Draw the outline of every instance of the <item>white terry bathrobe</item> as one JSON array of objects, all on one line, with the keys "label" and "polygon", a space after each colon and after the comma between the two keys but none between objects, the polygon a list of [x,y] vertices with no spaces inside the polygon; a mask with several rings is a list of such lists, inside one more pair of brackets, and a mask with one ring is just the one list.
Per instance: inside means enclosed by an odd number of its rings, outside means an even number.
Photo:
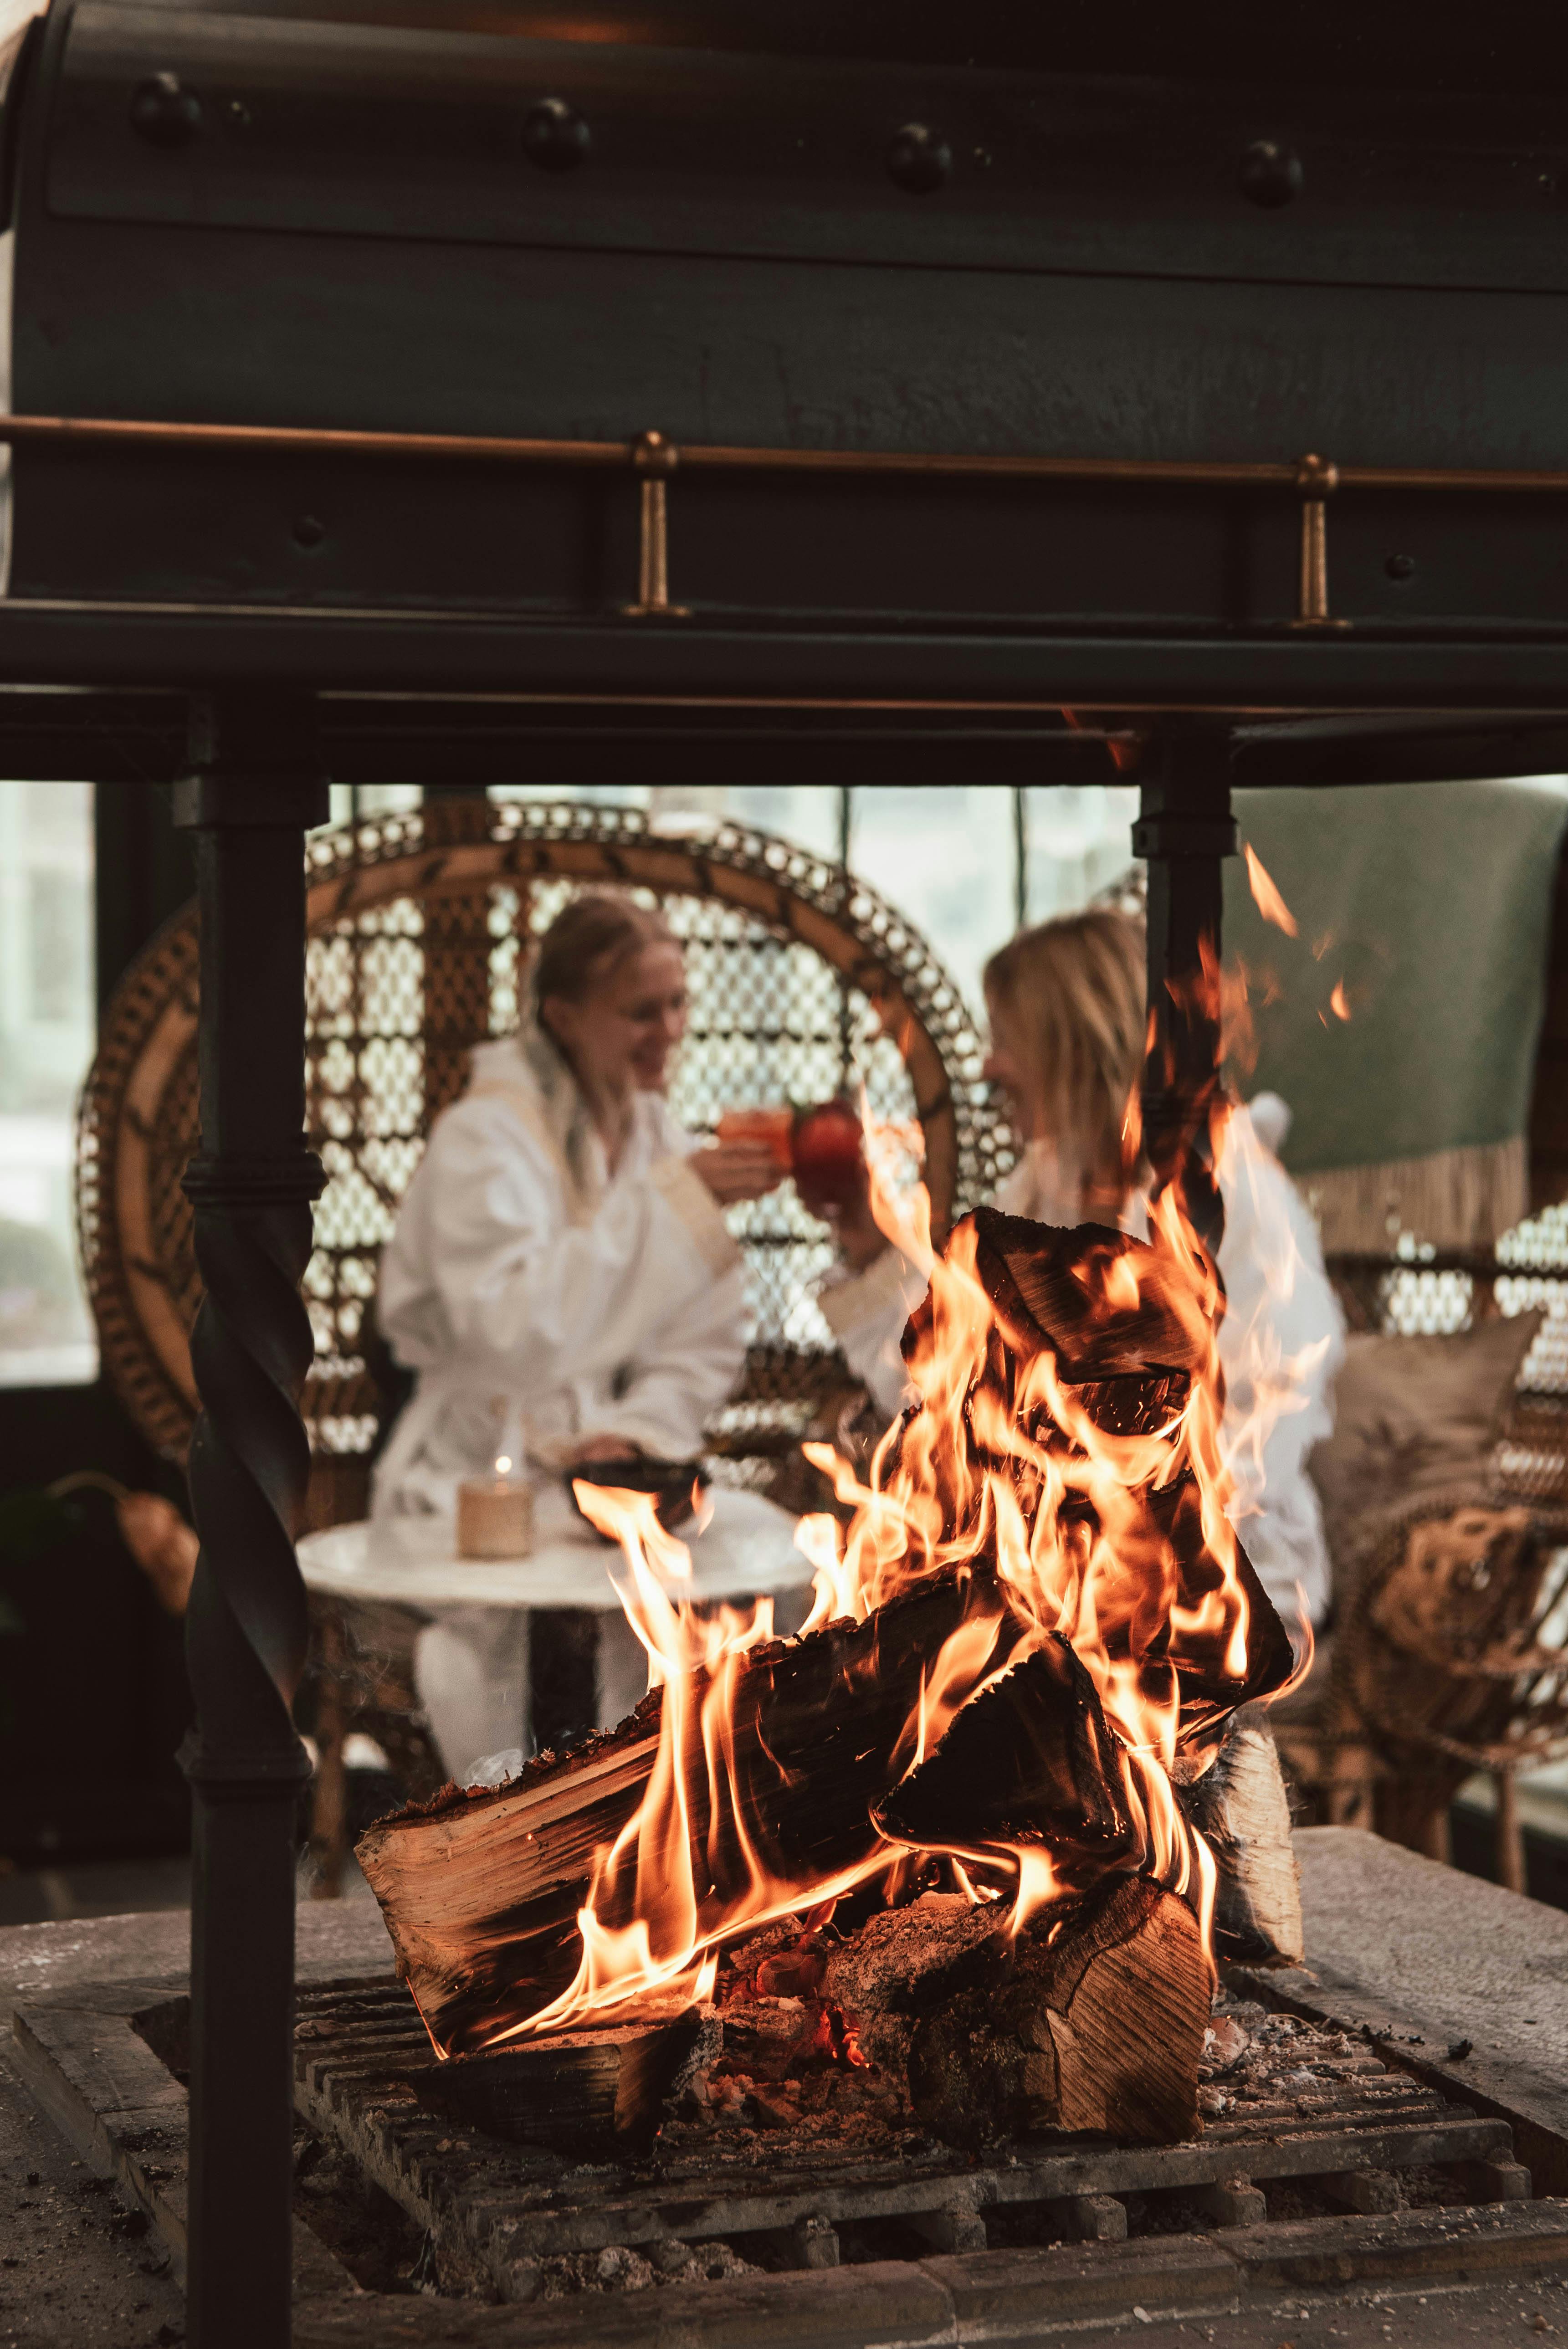
[{"label": "white terry bathrobe", "polygon": [[[550,1470],[584,1436],[622,1435],[650,1454],[680,1460],[696,1453],[704,1422],[734,1385],[745,1350],[741,1256],[711,1195],[685,1162],[696,1145],[656,1093],[635,1094],[629,1133],[614,1173],[573,1075],[552,1042],[534,1026],[517,1038],[476,1048],[469,1090],[438,1119],[381,1261],[379,1325],[395,1355],[418,1380],[377,1470],[373,1514],[453,1513],[458,1481],[490,1466],[498,1451],[497,1399],[521,1421],[527,1454]],[[526,1617],[514,1609],[453,1609],[421,1634],[415,1661],[418,1688],[448,1764],[459,1778],[478,1756],[526,1741]],[[634,1702],[645,1683],[645,1659],[626,1628],[608,1617],[602,1678],[616,1682],[604,1702],[621,1702],[627,1671]]]},{"label": "white terry bathrobe", "polygon": [[[1333,1430],[1332,1383],[1345,1355],[1343,1319],[1324,1267],[1316,1226],[1277,1157],[1290,1113],[1276,1095],[1260,1095],[1249,1108],[1236,1107],[1216,1173],[1226,1217],[1218,1261],[1228,1296],[1218,1347],[1227,1388],[1222,1433],[1228,1439],[1235,1492],[1229,1513],[1261,1582],[1294,1635],[1304,1602],[1314,1625],[1322,1623],[1330,1600],[1330,1569],[1318,1496],[1305,1467],[1311,1449]],[[819,1301],[850,1365],[889,1416],[912,1396],[898,1346],[904,1321],[926,1289],[923,1278],[891,1247],[862,1274],[824,1290]],[[998,1187],[995,1204],[1004,1211],[1057,1226],[1079,1220],[1048,1152],[1034,1144]],[[1278,1379],[1290,1396],[1257,1450],[1241,1439],[1264,1382]],[[1133,1199],[1122,1223],[1140,1238],[1148,1232],[1140,1199]]]}]

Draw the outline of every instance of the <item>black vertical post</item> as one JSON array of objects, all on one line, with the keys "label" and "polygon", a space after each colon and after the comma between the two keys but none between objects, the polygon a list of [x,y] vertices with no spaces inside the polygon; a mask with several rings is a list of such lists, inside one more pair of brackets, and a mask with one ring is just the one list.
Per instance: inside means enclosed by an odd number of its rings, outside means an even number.
[{"label": "black vertical post", "polygon": [[188,1468],[201,1550],[188,1617],[187,1654],[197,1721],[181,1755],[193,1796],[189,2331],[192,2349],[277,2349],[290,2340],[294,1958],[296,1821],[309,1764],[292,1723],[292,1698],[305,1660],[308,1611],[293,1542],[310,1464],[298,1404],[312,1352],[312,1329],[299,1295],[323,1171],[304,1143],[304,829],[327,814],[309,704],[283,695],[256,699],[236,694],[192,705],[191,776],[175,789],[176,822],[195,831],[201,934],[200,1025],[201,1147],[185,1177],[205,1294],[192,1338],[192,1361],[202,1404]]},{"label": "black vertical post", "polygon": [[1133,830],[1133,852],[1148,860],[1147,968],[1151,1030],[1142,1092],[1144,1145],[1153,1170],[1155,1193],[1177,1182],[1191,1225],[1215,1257],[1223,1230],[1223,1215],[1209,1153],[1209,1119],[1220,1084],[1219,960],[1222,938],[1223,860],[1236,852],[1236,831],[1231,810],[1231,743],[1224,729],[1174,720],[1149,747],[1142,771],[1140,817]]},{"label": "black vertical post", "polygon": [[[847,916],[851,893],[850,867],[852,836],[852,804],[851,787],[841,786],[837,792],[838,857],[842,906]],[[839,1090],[847,1094],[851,1081],[851,1047],[849,986],[841,976],[838,983],[840,1045]]]}]

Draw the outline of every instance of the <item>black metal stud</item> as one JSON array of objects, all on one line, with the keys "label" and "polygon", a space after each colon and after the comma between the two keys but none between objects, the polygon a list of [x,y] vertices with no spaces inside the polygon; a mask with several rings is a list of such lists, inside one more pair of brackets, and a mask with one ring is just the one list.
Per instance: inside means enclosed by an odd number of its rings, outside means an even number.
[{"label": "black metal stud", "polygon": [[196,831],[201,939],[199,1039],[201,1146],[183,1182],[195,1210],[194,1249],[205,1288],[191,1350],[202,1410],[190,1446],[189,1478],[201,1548],[187,1620],[187,1655],[197,1723],[181,1755],[193,1795],[189,2319],[191,2349],[285,2349],[292,2296],[293,1996],[296,1824],[310,1766],[291,1717],[308,1636],[306,1597],[293,1546],[311,1465],[298,1404],[313,1351],[312,1326],[298,1290],[314,1239],[311,1203],[323,1186],[322,1167],[304,1143],[304,829],[327,814],[308,701],[275,695],[196,702],[191,710],[192,774],[176,787],[176,822]]},{"label": "black metal stud", "polygon": [[202,111],[199,98],[171,72],[162,70],[140,81],[133,93],[129,115],[133,129],[151,145],[171,150],[185,146],[196,138],[201,128]]},{"label": "black metal stud", "polygon": [[1303,168],[1298,155],[1287,146],[1265,139],[1249,144],[1241,158],[1238,173],[1240,188],[1249,200],[1264,209],[1282,209],[1301,194],[1304,184]]},{"label": "black metal stud", "polygon": [[937,133],[921,123],[908,123],[897,131],[889,148],[885,163],[891,179],[907,191],[919,194],[932,192],[944,183],[952,171],[953,159],[949,144]]},{"label": "black metal stud", "polygon": [[1393,553],[1387,557],[1384,567],[1387,576],[1395,583],[1403,584],[1408,581],[1415,574],[1417,567],[1415,557],[1404,553]]},{"label": "black metal stud", "polygon": [[588,156],[593,140],[587,123],[578,111],[560,98],[549,97],[531,106],[522,121],[522,145],[525,155],[537,167],[555,173],[577,169]]}]

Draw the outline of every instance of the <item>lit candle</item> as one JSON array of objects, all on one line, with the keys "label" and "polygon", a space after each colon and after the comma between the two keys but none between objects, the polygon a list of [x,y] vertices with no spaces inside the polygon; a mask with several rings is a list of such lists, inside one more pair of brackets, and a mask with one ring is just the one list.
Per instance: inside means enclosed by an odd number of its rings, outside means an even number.
[{"label": "lit candle", "polygon": [[463,1480],[458,1487],[457,1545],[459,1557],[479,1560],[513,1559],[527,1557],[531,1546],[532,1516],[531,1486],[523,1476],[513,1473],[513,1458],[504,1454],[497,1457],[492,1476]]}]

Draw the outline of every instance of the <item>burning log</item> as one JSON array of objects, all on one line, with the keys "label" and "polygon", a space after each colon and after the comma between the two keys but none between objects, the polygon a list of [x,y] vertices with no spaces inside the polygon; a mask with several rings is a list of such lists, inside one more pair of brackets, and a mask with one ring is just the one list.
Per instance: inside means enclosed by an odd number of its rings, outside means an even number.
[{"label": "burning log", "polygon": [[1217,1948],[1222,1956],[1267,1966],[1299,1965],[1304,1951],[1298,1870],[1292,1847],[1289,1800],[1266,1708],[1253,1704],[1237,1714],[1216,1759],[1205,1774],[1180,1790],[1187,1819],[1203,1835],[1215,1859],[1217,1877],[1214,1923]]},{"label": "burning log", "polygon": [[[686,1772],[693,1872],[713,1916],[741,1907],[758,1865],[780,1888],[828,1886],[895,1856],[875,1821],[911,1760],[925,1682],[946,1640],[965,1624],[977,1630],[975,1676],[1004,1665],[1023,1628],[993,1594],[979,1609],[968,1578],[954,1578],[892,1602],[860,1624],[841,1620],[794,1642],[769,1642],[736,1659],[727,1734],[735,1798],[715,1816],[700,1733],[702,1687],[687,1707]],[[377,1823],[359,1843],[358,1858],[385,1910],[401,1972],[437,2042],[450,2054],[481,2047],[541,2008],[571,1980],[580,1946],[576,1921],[600,1852],[612,1846],[644,1798],[657,1748],[664,1692],[655,1691],[621,1728],[562,1759],[542,1756],[501,1789],[444,1795]],[[1062,1641],[997,1682],[995,1702],[965,1728],[956,1770],[984,1755],[995,1815],[1016,1816],[1032,1838],[1110,1858],[1125,1848],[1130,1828],[1117,1803],[1115,1748],[1091,1683]],[[912,1819],[952,1811],[955,1779],[936,1753],[909,1781]],[[636,1886],[632,1870],[604,1907],[610,1929],[626,1924]],[[911,1828],[910,1841],[941,1839]]]},{"label": "burning log", "polygon": [[[878,1451],[867,1486],[836,1464],[836,1489],[859,1506],[844,1541],[831,1519],[801,1528],[818,1567],[815,1628],[793,1642],[768,1640],[764,1619],[690,1607],[690,1562],[641,1495],[583,1490],[583,1510],[624,1546],[626,1604],[663,1682],[625,1724],[564,1760],[542,1756],[508,1786],[382,1821],[359,1847],[407,1980],[438,2046],[459,2058],[651,2018],[719,1995],[672,2095],[692,2127],[743,2108],[758,2126],[872,2096],[889,2116],[964,2145],[1024,2128],[1171,2138],[1191,2127],[1211,1971],[1203,1940],[1215,1863],[1177,1802],[1173,1782],[1191,1779],[1247,1901],[1248,1929],[1282,1936],[1288,1926],[1259,1750],[1249,1733],[1220,1768],[1209,1760],[1238,1707],[1288,1675],[1290,1644],[1228,1526],[1213,1269],[1166,1206],[1152,1246],[1090,1226],[1061,1234],[983,1212],[959,1227],[905,1340],[921,1399]],[[824,1929],[845,1897],[895,1899],[938,1868],[967,1895],[885,1910],[849,1940]],[[606,2045],[590,2050],[602,2131]],[[749,1935],[742,1968],[725,1958]]]},{"label": "burning log", "polygon": [[549,2035],[518,2049],[455,2060],[418,2075],[418,2091],[425,2104],[464,2125],[514,2142],[533,2145],[579,2159],[642,2154],[661,2125],[666,2092],[698,2033],[698,2017],[690,2011],[680,2016]]},{"label": "burning log", "polygon": [[1120,1758],[1092,1681],[1067,1640],[1055,1633],[960,1709],[935,1750],[894,1787],[879,1808],[878,1821],[890,1837],[916,1847],[1049,1844],[1056,1851],[1090,1852],[1103,1867],[1126,1855],[1134,1833],[1122,1802]]},{"label": "burning log", "polygon": [[[1060,1230],[984,1206],[974,1212],[975,1276],[991,1301],[1016,1359],[1025,1362],[1048,1351],[1062,1384],[1079,1387],[1129,1377],[1145,1385],[1178,1381],[1182,1389],[1208,1361],[1209,1331],[1171,1280],[1140,1278],[1154,1256],[1148,1246],[1114,1228],[1091,1224]],[[905,1336],[906,1358],[919,1339]]]},{"label": "burning log", "polygon": [[662,1693],[654,1691],[617,1730],[589,1741],[563,1761],[541,1754],[509,1785],[466,1793],[453,1786],[372,1825],[356,1847],[357,1857],[382,1906],[398,1967],[438,2044],[451,2054],[483,2043],[495,2015],[540,2002],[570,1978],[577,1958],[577,1916],[599,1852],[614,1842],[641,1803],[658,1744]]},{"label": "burning log", "polygon": [[1194,1914],[1186,1902],[1143,1878],[1106,1878],[1068,1914],[1038,1915],[1016,1936],[995,1930],[954,1968],[938,2007],[914,2029],[909,2058],[910,2090],[916,2114],[934,2135],[958,2146],[1039,2130],[1105,2133],[1125,2142],[1174,2142],[1192,2133],[1197,2118],[1198,2067],[1210,2013],[1212,1977]]}]

